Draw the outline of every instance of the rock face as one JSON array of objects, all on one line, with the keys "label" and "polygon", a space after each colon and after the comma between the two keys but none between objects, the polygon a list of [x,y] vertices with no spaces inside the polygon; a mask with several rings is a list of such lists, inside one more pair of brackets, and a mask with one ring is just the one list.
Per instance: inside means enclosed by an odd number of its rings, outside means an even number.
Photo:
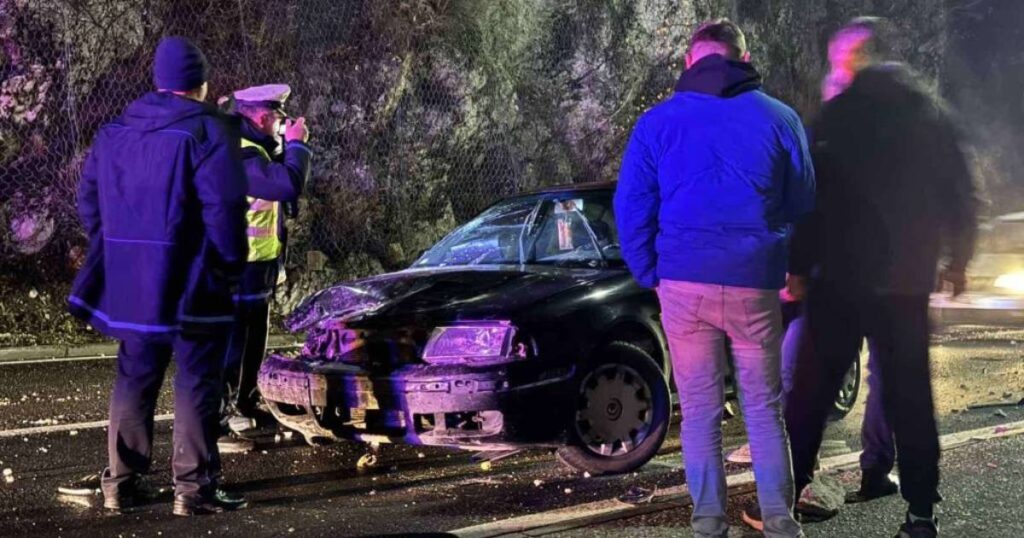
[{"label": "rock face", "polygon": [[[404,266],[448,231],[499,197],[544,185],[614,179],[629,130],[640,112],[668,95],[682,67],[686,36],[699,21],[728,15],[746,28],[756,64],[764,72],[766,89],[808,116],[816,109],[828,32],[853,15],[882,11],[904,29],[896,46],[931,77],[941,75],[946,25],[942,0],[908,0],[894,3],[865,0],[605,0],[593,2],[551,2],[544,0],[268,0],[242,3],[199,0],[116,0],[65,2],[54,0],[0,0],[0,45],[6,50],[0,74],[0,268],[29,272],[27,278],[68,280],[70,276],[25,267],[67,267],[70,246],[84,244],[73,212],[78,166],[96,128],[149,86],[150,53],[160,36],[177,32],[197,39],[213,62],[212,98],[244,85],[282,81],[293,85],[290,113],[308,117],[315,154],[314,173],[297,219],[291,223],[291,284],[281,295],[289,297],[331,281]],[[305,270],[308,250],[326,254],[327,266]],[[26,226],[32,227],[30,252],[18,245]]]}]

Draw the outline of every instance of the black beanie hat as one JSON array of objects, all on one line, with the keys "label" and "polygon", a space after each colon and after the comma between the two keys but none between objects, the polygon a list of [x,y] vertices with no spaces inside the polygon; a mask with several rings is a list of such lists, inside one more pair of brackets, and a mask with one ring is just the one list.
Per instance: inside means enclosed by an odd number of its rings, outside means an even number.
[{"label": "black beanie hat", "polygon": [[209,65],[204,54],[194,43],[184,37],[170,36],[162,39],[156,50],[153,71],[153,81],[157,88],[162,90],[183,91],[188,91],[196,89],[209,79]]}]

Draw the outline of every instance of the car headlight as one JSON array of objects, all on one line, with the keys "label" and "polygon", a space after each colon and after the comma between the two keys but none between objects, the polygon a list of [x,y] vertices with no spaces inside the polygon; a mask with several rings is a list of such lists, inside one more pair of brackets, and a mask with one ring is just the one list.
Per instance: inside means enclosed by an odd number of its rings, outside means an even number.
[{"label": "car headlight", "polygon": [[496,321],[494,322],[473,322],[435,328],[430,337],[425,348],[423,358],[425,362],[433,364],[472,363],[494,363],[517,359],[526,355],[513,349],[513,342],[516,334],[515,327],[506,321]]},{"label": "car headlight", "polygon": [[1004,273],[995,279],[994,287],[1020,293],[1024,293],[1024,272]]}]

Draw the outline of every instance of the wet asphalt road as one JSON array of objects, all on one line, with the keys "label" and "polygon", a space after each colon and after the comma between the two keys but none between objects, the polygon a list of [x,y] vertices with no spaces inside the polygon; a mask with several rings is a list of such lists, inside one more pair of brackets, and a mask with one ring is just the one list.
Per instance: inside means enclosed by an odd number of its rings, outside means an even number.
[{"label": "wet asphalt road", "polygon": [[[615,477],[586,477],[564,468],[547,451],[528,451],[496,463],[485,471],[465,453],[450,450],[384,446],[376,469],[358,470],[355,463],[366,450],[362,445],[347,443],[318,447],[305,446],[298,438],[276,440],[272,434],[262,437],[254,454],[224,456],[227,482],[248,496],[252,506],[243,512],[183,520],[170,515],[169,499],[126,516],[110,516],[95,508],[71,504],[57,498],[56,486],[103,467],[105,459],[104,430],[94,429],[0,438],[0,468],[11,469],[13,482],[0,481],[0,536],[149,536],[172,535],[321,536],[407,535],[413,533],[437,533],[495,520],[616,497],[633,485],[664,488],[683,482],[674,430],[660,457],[634,475]],[[937,335],[933,349],[933,373],[941,431],[947,433],[1024,419],[1024,411],[1011,405],[1000,408],[1005,418],[993,408],[966,410],[969,405],[1000,400],[1019,401],[1024,395],[1024,330],[963,328]],[[89,362],[0,366],[0,431],[40,426],[103,420],[114,361]],[[856,450],[862,405],[846,419],[830,427],[827,438]],[[170,422],[157,425],[156,480],[169,482]],[[733,447],[743,442],[741,419],[727,420],[725,444]],[[169,389],[162,396],[158,413],[170,413]],[[616,528],[628,535],[629,526]]]}]

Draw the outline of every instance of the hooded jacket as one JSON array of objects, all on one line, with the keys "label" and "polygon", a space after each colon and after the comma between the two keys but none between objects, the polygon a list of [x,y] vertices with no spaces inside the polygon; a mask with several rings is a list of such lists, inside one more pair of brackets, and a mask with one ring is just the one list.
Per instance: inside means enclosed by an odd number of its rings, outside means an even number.
[{"label": "hooded jacket", "polygon": [[89,239],[88,255],[75,280],[69,300],[70,311],[106,335],[120,339],[140,337],[150,340],[168,341],[179,333],[207,333],[226,330],[222,324],[234,321],[232,291],[247,258],[245,182],[237,124],[211,106],[167,93],[149,93],[129,105],[121,117],[101,127],[83,168],[78,197],[79,214]]},{"label": "hooded jacket", "polygon": [[875,293],[928,295],[935,287],[941,248],[945,245],[950,269],[964,271],[973,253],[977,222],[977,198],[969,170],[950,117],[907,68],[898,64],[883,64],[862,70],[845,92],[825,104],[812,130],[814,136],[813,155],[820,185],[815,214],[797,227],[792,250],[791,273],[816,276],[845,288]]},{"label": "hooded jacket", "polygon": [[[308,180],[312,153],[308,145],[300,141],[286,142],[283,152],[279,152],[279,143],[275,138],[259,131],[248,121],[243,118],[241,122],[241,137],[257,145],[244,147],[242,153],[247,180],[247,194],[251,198],[281,203],[290,208],[295,208]],[[241,302],[262,302],[267,300],[272,293],[282,273],[287,243],[287,230],[284,224],[285,211],[281,211],[278,223],[278,236],[283,245],[281,256],[277,260],[249,262],[246,266],[236,299]]]},{"label": "hooded jacket", "polygon": [[711,54],[684,71],[673,96],[645,113],[637,122],[623,158],[614,204],[623,256],[637,281],[645,287],[655,287],[663,279],[761,289],[780,289],[784,284],[787,259],[787,240],[791,222],[812,211],[814,179],[805,133],[796,112],[760,91],[760,76],[751,65]]}]

